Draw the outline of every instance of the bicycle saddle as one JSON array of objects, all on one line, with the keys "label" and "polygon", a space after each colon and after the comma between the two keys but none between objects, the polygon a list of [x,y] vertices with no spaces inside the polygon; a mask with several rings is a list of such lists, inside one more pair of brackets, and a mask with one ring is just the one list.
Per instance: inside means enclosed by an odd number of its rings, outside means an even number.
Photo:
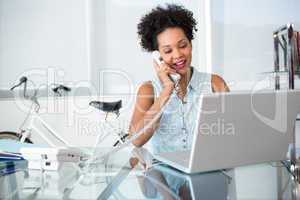
[{"label": "bicycle saddle", "polygon": [[89,105],[94,107],[105,112],[118,112],[119,110],[122,106],[122,100],[118,100],[120,101],[110,102],[93,101],[92,100],[89,104]]},{"label": "bicycle saddle", "polygon": [[64,90],[62,91],[70,92],[71,90],[71,88],[64,85],[60,85],[62,84],[55,86],[57,87],[52,88],[52,91],[56,93],[58,93],[59,90]]}]

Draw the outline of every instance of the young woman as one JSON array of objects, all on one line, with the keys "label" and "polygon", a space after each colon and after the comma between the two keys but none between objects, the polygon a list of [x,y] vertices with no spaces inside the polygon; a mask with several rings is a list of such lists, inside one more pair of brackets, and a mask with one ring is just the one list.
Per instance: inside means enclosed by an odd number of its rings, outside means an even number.
[{"label": "young woman", "polygon": [[[185,150],[191,147],[198,108],[198,96],[204,92],[227,92],[229,89],[223,79],[217,75],[199,72],[197,69],[191,66],[192,56],[192,42],[196,28],[196,21],[193,17],[193,13],[182,6],[169,4],[164,7],[158,6],[142,17],[138,27],[138,34],[140,38],[140,43],[143,49],[149,52],[159,51],[163,63],[159,65],[154,61],[154,67],[156,71],[158,79],[158,84],[154,81],[150,81],[146,82],[139,88],[135,106],[131,121],[130,130],[131,135],[142,129],[148,123],[154,119],[157,114],[162,113],[152,126],[143,132],[133,143],[136,146],[140,147],[149,141],[152,143],[154,152],[181,150]],[[176,88],[174,83],[170,78],[170,74],[178,73],[181,78]]]}]

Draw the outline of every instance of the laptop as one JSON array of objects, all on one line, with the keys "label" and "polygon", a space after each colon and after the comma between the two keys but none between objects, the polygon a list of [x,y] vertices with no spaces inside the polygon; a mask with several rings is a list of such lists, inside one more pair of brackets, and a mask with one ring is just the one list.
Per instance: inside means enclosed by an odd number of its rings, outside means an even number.
[{"label": "laptop", "polygon": [[273,161],[286,160],[288,155],[289,147],[293,146],[295,141],[294,128],[297,115],[300,111],[300,90],[275,91],[271,90],[269,91],[258,91],[236,92],[225,93],[203,94],[199,99],[199,109],[197,117],[195,120],[196,126],[193,138],[193,143],[190,151],[174,152],[164,152],[154,155],[155,158],[181,171],[188,173],[193,173],[217,170],[231,168],[238,166]]}]

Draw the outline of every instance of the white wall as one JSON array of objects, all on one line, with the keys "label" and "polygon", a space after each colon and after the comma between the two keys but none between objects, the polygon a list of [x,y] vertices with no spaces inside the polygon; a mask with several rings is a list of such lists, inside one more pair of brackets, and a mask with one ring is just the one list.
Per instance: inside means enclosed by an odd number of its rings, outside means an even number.
[{"label": "white wall", "polygon": [[[34,80],[37,84],[50,84],[54,82],[63,82],[89,80],[89,73],[87,43],[87,31],[86,27],[87,17],[86,0],[27,0],[23,1],[15,0],[0,0],[0,89],[9,88],[19,77],[23,73],[31,74],[30,78]],[[46,73],[49,66],[55,69],[61,69],[63,73],[49,79],[49,76],[42,75],[38,74],[44,72]]]},{"label": "white wall", "polygon": [[230,83],[232,89],[251,89],[256,82],[267,77],[267,75],[263,75],[262,72],[273,71],[273,39],[272,32],[281,26],[290,22],[294,23],[300,31],[300,20],[299,15],[300,1],[296,0],[245,0],[241,1],[237,0],[211,0],[212,31],[212,63],[213,71],[223,75],[226,81]]}]

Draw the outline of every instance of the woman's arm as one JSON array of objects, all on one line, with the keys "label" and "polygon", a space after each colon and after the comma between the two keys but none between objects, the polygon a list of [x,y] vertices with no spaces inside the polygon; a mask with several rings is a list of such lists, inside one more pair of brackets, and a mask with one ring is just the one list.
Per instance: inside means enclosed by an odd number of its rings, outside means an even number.
[{"label": "woman's arm", "polygon": [[[133,113],[130,125],[129,134],[131,136],[139,131],[155,118],[156,115],[161,112],[161,110],[168,101],[175,86],[171,85],[168,87],[164,87],[158,98],[154,99],[154,90],[153,86],[151,82],[146,82],[139,88]],[[151,126],[147,129],[135,140],[133,142],[134,146],[140,147],[146,143],[152,136],[154,132],[158,126],[160,118],[157,118]]]},{"label": "woman's arm", "polygon": [[212,85],[212,88],[213,92],[228,92],[230,91],[229,88],[226,83],[220,76],[213,74],[212,77],[211,81]]}]

